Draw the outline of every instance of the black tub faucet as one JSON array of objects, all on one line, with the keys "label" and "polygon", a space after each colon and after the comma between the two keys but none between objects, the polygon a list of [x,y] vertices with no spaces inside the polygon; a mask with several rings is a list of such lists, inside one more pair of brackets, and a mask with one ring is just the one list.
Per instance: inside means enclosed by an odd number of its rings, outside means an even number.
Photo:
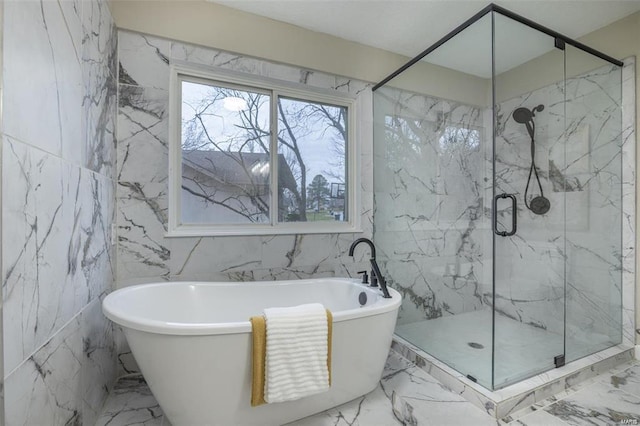
[{"label": "black tub faucet", "polygon": [[361,243],[365,243],[369,245],[371,254],[370,264],[372,269],[371,272],[371,287],[377,287],[379,282],[381,290],[383,294],[384,298],[391,298],[387,288],[386,281],[382,275],[376,261],[376,252],[375,247],[372,241],[366,238],[359,238],[352,243],[349,249],[348,255],[353,257],[354,251],[357,245]]}]

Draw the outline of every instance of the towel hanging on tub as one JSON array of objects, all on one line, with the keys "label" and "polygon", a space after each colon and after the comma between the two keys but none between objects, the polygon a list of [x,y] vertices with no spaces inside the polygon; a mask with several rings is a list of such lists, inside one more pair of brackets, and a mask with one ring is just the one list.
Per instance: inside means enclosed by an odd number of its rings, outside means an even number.
[{"label": "towel hanging on tub", "polygon": [[264,309],[264,316],[251,317],[253,347],[252,352],[253,360],[251,405],[256,406],[265,403],[284,402],[327,391],[331,383],[331,360],[332,314],[320,304],[308,304],[293,307]]}]

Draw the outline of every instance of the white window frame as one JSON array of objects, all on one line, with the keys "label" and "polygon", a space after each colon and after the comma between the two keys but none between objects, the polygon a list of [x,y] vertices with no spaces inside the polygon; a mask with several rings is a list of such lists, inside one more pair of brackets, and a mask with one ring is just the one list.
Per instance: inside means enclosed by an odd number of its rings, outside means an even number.
[{"label": "white window frame", "polygon": [[[240,74],[183,64],[172,64],[170,68],[169,119],[169,168],[168,199],[169,203],[168,228],[164,236],[172,237],[229,236],[264,235],[362,233],[361,225],[360,184],[359,157],[356,112],[357,106],[355,98],[332,91],[260,77]],[[277,173],[270,173],[270,223],[259,224],[253,223],[221,224],[181,224],[181,186],[182,174],[181,133],[182,127],[181,118],[182,98],[181,83],[184,79],[188,81],[198,80],[223,85],[237,85],[263,92],[268,91],[275,101],[281,96],[298,100],[328,104],[347,108],[347,116],[346,177],[348,221],[288,222],[277,222],[278,193],[277,188]],[[272,100],[270,151],[271,164],[277,163],[277,102]]]}]

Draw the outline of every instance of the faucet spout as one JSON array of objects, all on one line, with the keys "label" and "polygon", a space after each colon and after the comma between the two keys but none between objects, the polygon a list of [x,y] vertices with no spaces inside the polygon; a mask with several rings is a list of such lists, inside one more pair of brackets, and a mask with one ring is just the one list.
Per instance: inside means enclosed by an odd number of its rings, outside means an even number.
[{"label": "faucet spout", "polygon": [[359,238],[352,243],[349,249],[348,255],[353,256],[354,251],[357,245],[361,243],[366,243],[370,248],[371,254],[371,258],[374,259],[376,258],[376,252],[375,247],[373,243],[370,239],[364,238]]},{"label": "faucet spout", "polygon": [[386,281],[383,276],[376,261],[376,252],[375,247],[372,241],[366,238],[359,238],[352,243],[349,249],[348,255],[353,257],[354,251],[357,245],[361,243],[365,243],[370,247],[371,255],[370,261],[372,270],[371,269],[372,282],[371,286],[377,286],[378,282],[384,298],[392,298],[387,288]]}]

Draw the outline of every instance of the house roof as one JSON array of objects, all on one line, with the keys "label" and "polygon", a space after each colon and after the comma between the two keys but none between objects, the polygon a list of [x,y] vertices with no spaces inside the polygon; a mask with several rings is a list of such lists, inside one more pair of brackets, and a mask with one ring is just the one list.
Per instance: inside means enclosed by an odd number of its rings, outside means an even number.
[{"label": "house roof", "polygon": [[[200,150],[182,150],[183,165],[187,166],[200,173],[217,180],[231,184],[240,185],[268,185],[268,175],[264,171],[265,166],[269,166],[270,156],[266,153],[254,153]],[[283,155],[278,154],[278,180],[281,187],[296,191],[297,184],[292,172]]]}]

